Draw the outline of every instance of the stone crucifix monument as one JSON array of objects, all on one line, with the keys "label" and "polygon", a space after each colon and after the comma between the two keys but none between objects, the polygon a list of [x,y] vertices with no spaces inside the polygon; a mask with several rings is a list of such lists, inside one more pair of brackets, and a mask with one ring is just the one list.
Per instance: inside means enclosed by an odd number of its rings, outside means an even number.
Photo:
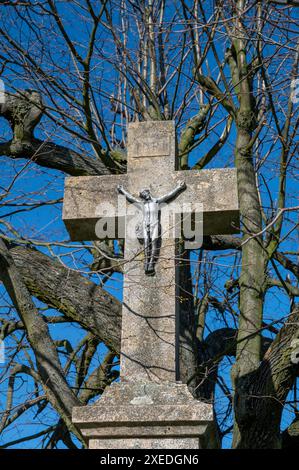
[{"label": "stone crucifix monument", "polygon": [[[178,262],[176,232],[172,226],[181,226],[181,219],[176,218],[166,226],[160,219],[160,204],[164,203],[168,209],[178,212],[177,207],[183,208],[183,216],[201,211],[203,235],[237,233],[239,222],[236,169],[223,169],[192,171],[177,171],[176,166],[176,138],[174,121],[149,121],[128,124],[127,173],[119,175],[66,178],[63,218],[72,240],[93,240],[106,236],[113,238],[125,238],[124,273],[120,368],[120,381],[109,386],[96,404],[73,409],[73,422],[80,428],[88,443],[89,448],[110,449],[148,448],[153,449],[196,449],[217,446],[212,405],[194,400],[185,383],[181,383],[178,356],[178,287],[176,283]],[[136,214],[133,224],[138,236],[132,236],[132,226],[129,222],[130,216],[125,209],[133,208],[135,202],[139,208],[136,225]],[[102,232],[110,225],[116,229],[112,234]],[[124,208],[119,207],[120,196],[123,200]]]}]

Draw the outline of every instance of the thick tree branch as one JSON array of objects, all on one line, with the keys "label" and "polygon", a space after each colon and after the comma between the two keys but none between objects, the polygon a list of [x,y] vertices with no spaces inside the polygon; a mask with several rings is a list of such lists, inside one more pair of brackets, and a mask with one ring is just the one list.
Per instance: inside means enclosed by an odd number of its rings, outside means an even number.
[{"label": "thick tree branch", "polygon": [[298,361],[293,356],[296,351],[297,340],[299,328],[299,305],[296,305],[293,311],[280,331],[275,338],[265,356],[258,369],[245,376],[238,378],[236,400],[238,404],[235,410],[240,430],[240,441],[238,445],[239,448],[280,448],[281,444],[280,427],[282,412],[287,395],[298,373]]},{"label": "thick tree branch", "polygon": [[44,106],[39,92],[32,90],[27,90],[13,95],[5,93],[5,102],[0,105],[0,115],[9,121],[13,134],[13,140],[0,144],[0,154],[14,159],[19,158],[28,159],[41,166],[58,170],[73,176],[109,174],[111,172],[100,159],[94,159],[83,156],[72,150],[60,145],[47,141],[42,141],[34,137],[34,130],[41,118],[44,110]]},{"label": "thick tree branch", "polygon": [[12,246],[9,251],[17,267],[22,275],[27,288],[31,294],[43,302],[61,312],[70,321],[77,322],[84,328],[94,334],[94,336],[105,343],[109,348],[118,354],[120,346],[121,316],[121,303],[99,286],[90,281],[79,273],[67,269],[61,264],[35,249],[21,246]]},{"label": "thick tree branch", "polygon": [[206,250],[216,251],[217,250],[237,250],[241,248],[242,239],[238,237],[230,235],[216,235],[214,236],[204,236],[203,239],[203,243],[202,248]]},{"label": "thick tree branch", "polygon": [[109,174],[109,171],[100,160],[96,160],[78,153],[66,147],[50,142],[37,139],[33,139],[29,142],[25,143],[21,142],[11,141],[0,144],[0,154],[15,159],[23,159],[30,160],[40,166],[61,171],[71,176],[98,175]]},{"label": "thick tree branch", "polygon": [[49,333],[48,327],[42,316],[40,316],[32,301],[31,297],[17,268],[11,255],[4,242],[0,239],[0,273],[1,279],[8,293],[11,298],[18,313],[26,328],[27,336],[35,356],[38,373],[41,379],[41,382],[47,396],[52,405],[59,413],[71,431],[81,440],[80,432],[76,429],[71,420],[72,407],[80,405],[80,401],[76,397],[69,386],[65,378],[58,356],[57,352]]},{"label": "thick tree branch", "polygon": [[218,140],[208,151],[193,167],[193,169],[201,169],[205,167],[210,162],[223,146],[225,143],[229,135],[231,128],[233,120],[231,116],[229,116],[226,123],[225,127],[221,135]]},{"label": "thick tree branch", "polygon": [[209,94],[218,100],[228,112],[232,117],[235,117],[236,109],[232,100],[225,95],[220,89],[216,83],[213,78],[202,75],[199,71],[195,71],[194,75],[195,79],[208,94]]},{"label": "thick tree branch", "polygon": [[180,141],[178,147],[180,163],[180,169],[188,169],[188,157],[190,149],[194,144],[196,136],[203,130],[206,120],[208,112],[210,108],[209,106],[202,106],[198,114],[191,118],[187,123],[185,127],[182,132]]}]

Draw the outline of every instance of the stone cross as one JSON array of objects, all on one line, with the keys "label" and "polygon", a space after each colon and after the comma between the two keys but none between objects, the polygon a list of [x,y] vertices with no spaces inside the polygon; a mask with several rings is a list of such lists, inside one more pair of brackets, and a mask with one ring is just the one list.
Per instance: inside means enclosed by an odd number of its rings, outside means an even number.
[{"label": "stone cross", "polygon": [[[239,215],[235,169],[218,169],[194,171],[178,171],[176,165],[176,138],[174,121],[149,121],[140,123],[130,123],[128,129],[127,162],[127,174],[117,175],[66,178],[63,214],[63,219],[72,240],[96,240],[97,222],[103,218],[108,222],[122,224],[124,213],[111,210],[111,215],[104,210],[106,202],[112,209],[117,207],[119,194],[116,189],[120,184],[132,194],[138,195],[142,189],[148,188],[156,198],[172,191],[180,181],[186,182],[186,187],[169,206],[176,203],[193,208],[196,202],[201,203],[203,210],[203,235],[237,233],[239,222]],[[130,390],[131,404],[141,403],[139,393],[131,395],[135,384],[175,384],[180,379],[179,363],[178,359],[177,290],[176,278],[178,262],[176,240],[162,235],[160,251],[154,276],[147,276],[144,270],[144,255],[142,247],[136,238],[128,236],[126,224],[122,323],[120,376],[122,384],[132,384]],[[152,448],[156,448],[156,444],[151,443]]]},{"label": "stone cross", "polygon": [[[176,150],[175,125],[173,121],[153,122],[129,123],[127,174],[117,175],[66,178],[63,218],[72,240],[96,240],[96,223],[100,217],[109,218],[109,214],[100,213],[101,207],[105,208],[107,202],[112,208],[117,206],[117,185],[123,185],[130,193],[138,195],[141,189],[150,188],[152,193],[158,197],[172,190],[180,180],[185,181],[187,188],[173,202],[188,203],[199,202],[203,204],[203,226],[204,234],[221,234],[234,233],[238,224],[238,208],[236,182],[236,171],[232,169],[189,171],[176,171]],[[156,268],[156,275],[150,278],[143,271],[143,254],[140,243],[132,237],[126,237],[125,244],[124,284],[122,323],[121,365],[121,379],[128,381],[174,381],[179,378],[178,362],[176,355],[176,304],[177,300],[176,269],[176,245],[174,239],[162,237],[162,244]],[[116,218],[122,216],[113,211],[111,217]]]}]

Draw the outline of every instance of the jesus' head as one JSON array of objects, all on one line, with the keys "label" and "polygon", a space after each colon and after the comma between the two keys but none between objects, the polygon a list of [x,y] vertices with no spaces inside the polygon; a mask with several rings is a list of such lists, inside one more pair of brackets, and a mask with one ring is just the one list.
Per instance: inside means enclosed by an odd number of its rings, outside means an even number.
[{"label": "jesus' head", "polygon": [[142,190],[139,194],[140,198],[141,198],[147,201],[151,199],[151,194],[149,189],[146,189]]}]

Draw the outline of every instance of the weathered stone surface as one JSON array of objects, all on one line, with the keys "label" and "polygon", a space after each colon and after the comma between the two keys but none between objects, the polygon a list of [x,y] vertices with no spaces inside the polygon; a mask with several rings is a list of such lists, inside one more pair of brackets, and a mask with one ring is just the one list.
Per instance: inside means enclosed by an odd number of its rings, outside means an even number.
[{"label": "weathered stone surface", "polygon": [[[121,379],[128,381],[169,381],[176,382],[177,374],[176,339],[176,307],[175,258],[176,251],[175,240],[162,239],[159,260],[156,266],[156,274],[151,278],[144,273],[143,263],[144,259],[142,248],[137,241],[128,237],[125,244],[125,256],[126,260],[124,281],[121,356]],[[133,123],[128,128],[128,190],[133,194],[138,194],[141,189],[150,188],[154,195],[163,195],[173,189],[173,181],[169,176],[174,172],[176,151],[175,132],[174,121]],[[139,147],[145,137],[149,150],[147,156],[140,155],[136,159],[136,141]],[[151,157],[155,142],[159,142],[159,148],[168,149],[168,154],[159,156],[157,151],[154,161]]]},{"label": "weathered stone surface", "polygon": [[237,174],[236,169],[212,169],[208,170],[193,170],[177,171],[172,174],[173,186],[175,186],[178,180],[182,180],[186,182],[187,188],[182,194],[180,198],[180,204],[190,204],[192,212],[196,210],[196,204],[201,203],[203,211],[203,235],[230,234],[239,232],[239,212],[237,188]]},{"label": "weathered stone surface", "polygon": [[[141,384],[137,379],[135,383],[130,383],[120,382],[114,383],[107,389],[105,391],[102,396],[97,402],[97,404],[106,405],[114,403],[133,404],[132,402],[137,398],[146,398],[147,402],[141,402],[142,405],[150,404],[163,405],[173,405],[174,403],[183,405],[189,402],[194,402],[193,398],[185,384],[179,383],[164,382],[163,384],[157,384],[152,382],[142,383]],[[211,413],[210,405],[206,405],[197,401],[195,402]],[[209,419],[211,416],[209,413]]]},{"label": "weathered stone surface", "polygon": [[157,439],[147,438],[137,438],[125,440],[126,439],[91,439],[89,447],[91,449],[158,449],[197,449],[201,448],[199,438],[161,438],[160,435]]},{"label": "weathered stone surface", "polygon": [[[115,187],[119,184],[127,185],[127,175],[108,175],[98,177],[89,176],[71,177],[66,178],[65,185],[63,211],[62,217],[70,236],[71,240],[77,241],[88,240],[97,240],[95,225],[101,217],[107,218],[109,224],[117,222],[119,216],[116,212],[118,205],[118,195]],[[108,209],[108,213],[103,212]]]},{"label": "weathered stone surface", "polygon": [[77,408],[73,412],[73,422],[77,424],[87,441],[90,448],[104,449],[127,448],[138,448],[161,449],[166,448],[189,449],[196,449],[209,446],[218,447],[213,420],[213,406],[194,400],[185,384],[172,383],[156,384],[152,383],[144,384],[132,384],[116,383],[106,390],[102,397],[95,405]]},{"label": "weathered stone surface", "polygon": [[[169,188],[174,188],[178,180],[184,180],[187,185],[186,191],[180,195],[180,203],[203,204],[203,235],[209,235],[239,233],[239,215],[237,189],[237,176],[236,169],[211,169],[209,170],[176,171],[167,177]],[[117,204],[117,195],[116,188],[117,184],[121,184],[128,188],[128,175],[110,175],[106,176],[76,177],[66,177],[63,213],[63,219],[72,240],[96,240],[95,226],[99,218],[107,216],[101,211],[104,207],[103,202],[109,203],[111,208],[110,216],[112,220],[122,217],[116,214]],[[167,192],[163,186],[163,174],[166,170],[161,168],[161,174],[155,175],[153,171],[140,171],[140,183],[136,185],[136,196],[142,187],[148,187],[152,190],[154,195],[160,196]],[[160,168],[159,157],[155,161],[158,169]],[[142,179],[147,172],[148,177],[142,184]],[[139,160],[145,161],[145,157]]]},{"label": "weathered stone surface", "polygon": [[[135,139],[131,146],[132,158],[147,157],[153,157],[169,155],[170,151],[171,140],[170,136],[164,136],[163,133],[158,141],[156,138],[160,136],[146,136],[141,139]],[[130,128],[133,129],[133,127]]]}]

